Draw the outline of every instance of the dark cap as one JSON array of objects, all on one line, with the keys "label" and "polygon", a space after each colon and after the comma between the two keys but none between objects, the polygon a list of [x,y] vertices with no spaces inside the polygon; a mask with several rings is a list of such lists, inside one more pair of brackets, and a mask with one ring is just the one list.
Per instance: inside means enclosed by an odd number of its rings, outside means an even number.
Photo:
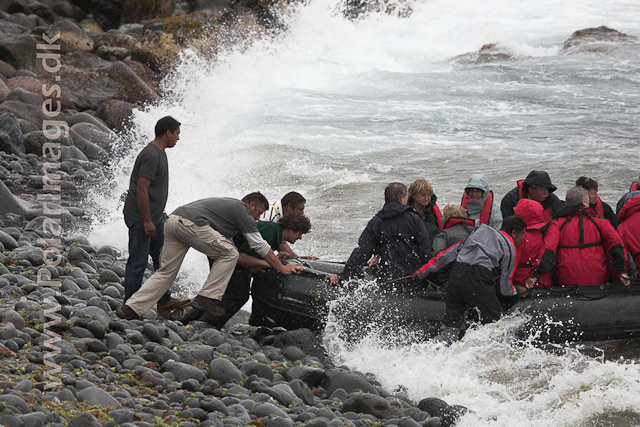
[{"label": "dark cap", "polygon": [[531,171],[525,179],[524,184],[526,185],[530,185],[547,188],[550,194],[557,190],[556,186],[552,184],[548,173],[545,171]]}]

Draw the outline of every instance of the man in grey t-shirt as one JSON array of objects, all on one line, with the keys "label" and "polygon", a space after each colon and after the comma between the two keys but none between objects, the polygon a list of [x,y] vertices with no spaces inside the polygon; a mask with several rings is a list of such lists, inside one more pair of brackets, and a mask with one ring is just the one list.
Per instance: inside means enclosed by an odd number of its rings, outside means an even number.
[{"label": "man in grey t-shirt", "polygon": [[[129,230],[129,257],[126,265],[124,286],[125,290],[124,300],[126,301],[140,288],[149,257],[153,259],[154,271],[160,267],[160,254],[164,240],[164,223],[163,214],[168,195],[168,179],[169,175],[167,158],[165,150],[174,147],[179,139],[180,129],[180,123],[172,117],[168,116],[157,121],[155,128],[155,139],[151,142],[140,152],[135,161],[131,175],[129,189],[124,208],[124,214],[125,222]],[[190,301],[181,301],[170,298],[168,292],[158,303],[158,313],[166,315],[175,309],[188,305]]]},{"label": "man in grey t-shirt", "polygon": [[239,254],[231,238],[238,233],[242,233],[251,247],[271,266],[283,274],[290,274],[303,269],[301,266],[283,265],[259,232],[255,222],[268,207],[268,200],[260,193],[252,193],[244,197],[241,201],[229,198],[211,198],[199,200],[180,207],[173,212],[167,220],[165,240],[160,267],[128,301],[117,312],[118,316],[127,319],[137,319],[142,317],[161,297],[169,288],[177,276],[183,260],[189,248],[194,248],[215,260],[205,283],[192,303],[192,307],[197,311],[197,316],[189,316],[192,321],[206,312],[213,316],[222,316],[226,313],[219,305],[234,270]]}]

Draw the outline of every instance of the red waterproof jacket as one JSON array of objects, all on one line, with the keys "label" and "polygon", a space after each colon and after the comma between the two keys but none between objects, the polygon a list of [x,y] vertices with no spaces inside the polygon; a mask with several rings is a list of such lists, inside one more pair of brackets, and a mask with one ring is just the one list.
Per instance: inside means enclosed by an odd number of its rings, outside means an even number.
[{"label": "red waterproof jacket", "polygon": [[634,196],[627,200],[624,204],[619,214],[620,225],[618,231],[626,249],[632,256],[636,264],[640,266],[640,196]]},{"label": "red waterproof jacket", "polygon": [[[517,180],[518,190],[518,194],[519,200],[521,200],[525,199],[524,194],[524,184],[525,180],[519,180],[518,182]],[[548,222],[552,220],[553,218],[553,208],[551,204],[549,204],[549,206],[545,209],[543,209],[544,214],[547,221]],[[514,209],[514,214],[515,212],[515,207]]]},{"label": "red waterproof jacket", "polygon": [[563,286],[579,286],[598,285],[606,283],[609,275],[609,262],[613,265],[618,274],[625,272],[625,262],[622,241],[620,237],[608,220],[594,216],[586,212],[582,205],[566,205],[559,213],[559,218],[550,224],[545,241],[548,248],[556,252],[555,275],[555,284]]},{"label": "red waterproof jacket", "polygon": [[[518,264],[513,278],[514,284],[524,286],[525,282],[529,277],[533,277],[535,270],[539,265],[546,249],[545,238],[550,222],[544,212],[544,209],[541,204],[533,200],[527,199],[521,199],[514,209],[514,214],[520,216],[528,226],[523,240],[517,247]],[[535,287],[547,287],[553,285],[551,274],[548,272],[538,277],[538,285]]]}]

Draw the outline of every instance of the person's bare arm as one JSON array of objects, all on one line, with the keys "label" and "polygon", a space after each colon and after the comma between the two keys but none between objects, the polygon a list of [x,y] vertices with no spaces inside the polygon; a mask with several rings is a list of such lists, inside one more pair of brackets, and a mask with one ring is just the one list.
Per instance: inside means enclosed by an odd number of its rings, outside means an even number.
[{"label": "person's bare arm", "polygon": [[305,267],[297,265],[287,264],[282,264],[271,248],[264,259],[268,264],[282,274],[288,275],[305,269]]},{"label": "person's bare arm", "polygon": [[270,266],[265,260],[254,257],[244,253],[240,253],[237,263],[239,266],[247,268],[269,268]]},{"label": "person's bare arm", "polygon": [[137,197],[138,207],[142,217],[145,235],[153,239],[156,235],[156,228],[152,221],[150,211],[149,192],[149,188],[151,181],[150,179],[143,177],[138,178],[137,193]]},{"label": "person's bare arm", "polygon": [[290,257],[295,258],[299,258],[297,254],[295,253],[287,242],[282,242],[279,247],[278,250],[279,252],[283,252],[287,253]]}]

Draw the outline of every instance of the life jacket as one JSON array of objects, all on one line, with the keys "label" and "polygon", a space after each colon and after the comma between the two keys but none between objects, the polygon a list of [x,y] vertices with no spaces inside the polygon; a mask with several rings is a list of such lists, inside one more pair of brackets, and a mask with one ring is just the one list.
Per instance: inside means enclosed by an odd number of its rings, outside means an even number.
[{"label": "life jacket", "polygon": [[[549,228],[549,223],[545,218],[544,209],[541,204],[529,199],[523,199],[518,202],[514,209],[514,214],[519,216],[526,222],[527,228],[523,240],[517,247],[518,259],[518,263],[514,277],[514,283],[523,286],[528,278],[533,276],[535,270],[541,261],[546,248],[545,239],[547,231]],[[542,287],[551,286],[553,282],[550,273],[544,273],[538,279],[538,285],[535,287]]]},{"label": "life jacket", "polygon": [[[480,224],[484,224],[489,225],[493,204],[493,191],[489,191],[489,194],[484,203],[480,216]],[[461,206],[466,209],[467,208],[467,204],[469,200],[469,196],[464,192],[462,197]]]},{"label": "life jacket", "polygon": [[587,211],[601,217],[604,217],[604,211],[601,199],[598,196],[595,206],[593,207],[590,206],[586,208]]},{"label": "life jacket", "polygon": [[436,224],[441,232],[443,230],[442,215],[437,203],[432,203],[431,206],[432,211],[436,220]]},{"label": "life jacket", "polygon": [[598,285],[606,283],[609,273],[609,262],[606,248],[603,241],[602,231],[595,218],[585,210],[581,209],[565,217],[558,218],[559,242],[558,246],[555,271],[557,285],[576,285],[581,286]]},{"label": "life jacket", "polygon": [[454,226],[460,224],[465,224],[473,228],[475,225],[475,221],[470,219],[465,219],[457,217],[450,217],[452,218],[448,218],[448,219],[444,225],[444,229],[446,229]]},{"label": "life jacket", "polygon": [[638,191],[638,184],[639,183],[635,182],[631,185],[629,192]]},{"label": "life jacket", "polygon": [[619,214],[620,224],[618,232],[623,242],[625,249],[630,253],[637,265],[640,265],[640,196],[635,196],[627,200],[622,207]]},{"label": "life jacket", "polygon": [[[519,200],[523,199],[524,197],[523,190],[524,192],[524,187],[523,187],[525,180],[519,180],[518,182],[517,180],[518,190],[518,194]],[[550,221],[553,219],[553,211],[551,205],[549,207],[545,208],[544,212],[547,220]]]}]

